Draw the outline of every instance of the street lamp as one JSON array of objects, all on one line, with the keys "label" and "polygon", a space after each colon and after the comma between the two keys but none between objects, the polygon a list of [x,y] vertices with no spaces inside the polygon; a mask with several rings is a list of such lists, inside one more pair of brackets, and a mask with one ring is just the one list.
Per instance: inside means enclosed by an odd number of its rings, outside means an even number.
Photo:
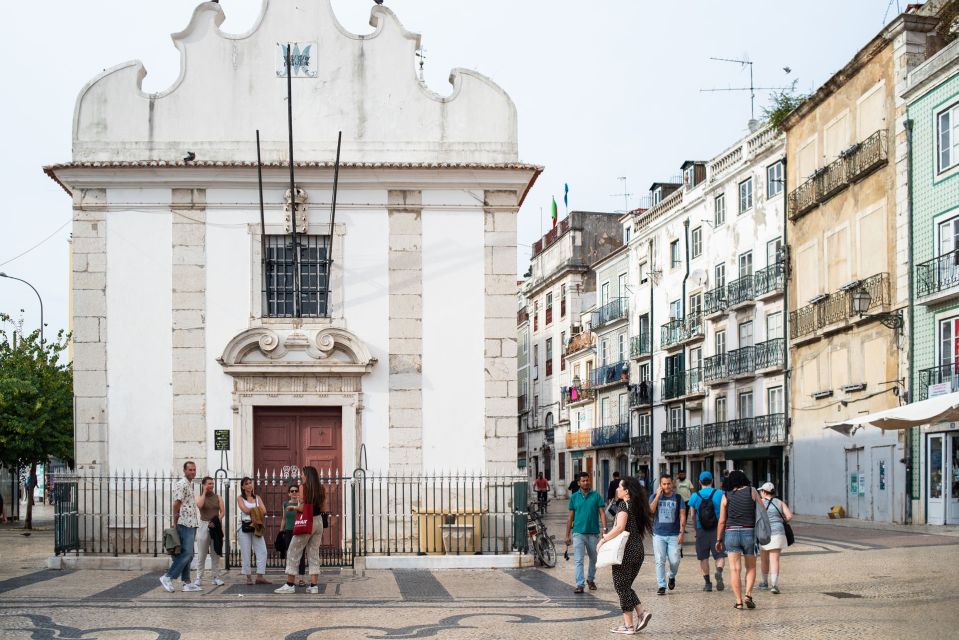
[{"label": "street lamp", "polygon": [[25,284],[31,288],[37,296],[40,304],[40,335],[41,345],[44,345],[44,330],[43,307],[42,299],[39,293],[35,287],[27,281],[7,274],[3,272],[0,272],[0,277],[19,281]]},{"label": "street lamp", "polygon": [[891,313],[883,313],[866,316],[866,312],[870,307],[872,300],[871,295],[866,288],[860,287],[851,294],[852,312],[858,314],[860,318],[867,318],[879,320],[885,326],[896,331],[901,335],[904,322],[901,310]]}]

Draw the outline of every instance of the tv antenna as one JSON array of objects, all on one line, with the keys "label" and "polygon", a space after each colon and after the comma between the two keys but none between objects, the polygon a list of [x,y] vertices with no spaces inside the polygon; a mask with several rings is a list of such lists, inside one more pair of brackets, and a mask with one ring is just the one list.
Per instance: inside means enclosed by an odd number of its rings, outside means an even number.
[{"label": "tv antenna", "polygon": [[[753,76],[753,62],[746,59],[730,59],[715,57],[710,57],[709,60],[738,64],[744,69],[748,64],[749,72],[749,87],[700,89],[700,92],[721,92],[750,91],[751,113],[751,120],[755,120],[755,93],[757,90],[762,91],[781,91],[790,89],[792,87],[755,87]],[[789,67],[782,68],[787,74],[792,71]]]},{"label": "tv antenna", "polygon": [[882,24],[885,25],[887,21],[889,13],[891,9],[894,3],[896,7],[897,15],[901,12],[900,5],[898,0],[889,0],[884,16]]},{"label": "tv antenna", "polygon": [[610,197],[624,197],[624,202],[625,208],[623,213],[627,213],[629,210],[628,199],[632,194],[627,191],[627,177],[621,176],[616,179],[622,181],[623,188],[623,192],[615,194],[610,194]]}]

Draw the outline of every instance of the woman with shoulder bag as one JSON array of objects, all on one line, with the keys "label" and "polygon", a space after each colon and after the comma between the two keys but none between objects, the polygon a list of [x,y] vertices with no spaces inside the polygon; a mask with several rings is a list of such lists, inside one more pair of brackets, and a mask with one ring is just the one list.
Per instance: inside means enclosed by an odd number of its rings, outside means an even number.
[{"label": "woman with shoulder bag", "polygon": [[782,500],[775,497],[775,486],[770,482],[766,482],[759,490],[769,518],[771,531],[771,538],[769,543],[761,546],[761,564],[762,580],[758,588],[763,590],[768,589],[774,594],[780,594],[778,583],[780,572],[780,555],[792,542],[792,530],[788,523],[794,515],[789,508]]},{"label": "woman with shoulder bag", "polygon": [[306,592],[313,594],[318,593],[318,578],[320,567],[319,552],[324,524],[322,513],[325,500],[325,491],[315,467],[305,466],[301,475],[301,498],[298,505],[290,507],[296,512],[296,523],[294,527],[292,540],[287,551],[286,571],[287,577],[286,584],[276,589],[275,593],[285,594],[295,592],[295,580],[296,570],[302,556],[306,551],[310,577],[310,585]]},{"label": "woman with shoulder bag", "polygon": [[[736,600],[735,608],[740,610],[744,608],[755,609],[756,605],[751,595],[756,575],[756,536],[755,531],[757,511],[757,504],[761,505],[761,499],[758,494],[751,486],[745,473],[737,469],[728,475],[729,488],[723,496],[717,532],[716,549],[720,552],[726,551],[730,563],[732,585]],[[745,590],[740,569],[745,565]]]},{"label": "woman with shoulder bag", "polygon": [[251,555],[255,552],[257,561],[256,576],[256,584],[270,584],[265,575],[267,552],[264,536],[255,534],[254,516],[258,516],[261,522],[265,514],[265,509],[262,499],[255,494],[253,480],[247,476],[241,479],[241,491],[236,500],[240,515],[240,525],[237,535],[241,549],[241,574],[246,576],[246,584],[254,584],[251,575]]},{"label": "woman with shoulder bag", "polygon": [[612,529],[603,536],[597,547],[597,554],[604,543],[608,543],[625,531],[628,535],[621,564],[612,566],[612,576],[623,614],[623,625],[610,630],[615,633],[633,634],[645,628],[653,615],[644,609],[632,586],[644,561],[644,538],[652,533],[652,521],[647,494],[645,490],[636,478],[628,477],[620,481],[615,491],[616,515],[615,524]]}]

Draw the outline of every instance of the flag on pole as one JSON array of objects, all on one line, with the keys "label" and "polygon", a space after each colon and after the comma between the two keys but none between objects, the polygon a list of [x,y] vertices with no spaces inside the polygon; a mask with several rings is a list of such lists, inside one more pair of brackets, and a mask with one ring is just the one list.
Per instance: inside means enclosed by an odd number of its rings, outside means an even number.
[{"label": "flag on pole", "polygon": [[564,205],[567,210],[567,214],[568,212],[568,194],[569,190],[568,183],[564,183]]},{"label": "flag on pole", "polygon": [[557,204],[554,195],[552,198],[551,210],[551,214],[552,226],[555,227],[557,223]]}]

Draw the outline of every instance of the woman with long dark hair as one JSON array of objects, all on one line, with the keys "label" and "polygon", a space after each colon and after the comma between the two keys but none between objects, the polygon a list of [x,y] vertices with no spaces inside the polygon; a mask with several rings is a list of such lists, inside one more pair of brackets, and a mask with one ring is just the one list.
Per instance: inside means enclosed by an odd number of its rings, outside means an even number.
[{"label": "woman with long dark hair", "polygon": [[[735,608],[739,610],[745,608],[754,610],[756,606],[751,595],[756,576],[756,543],[754,531],[755,523],[756,503],[763,505],[757,492],[750,486],[750,482],[743,471],[735,470],[730,473],[728,480],[730,489],[726,491],[722,501],[717,533],[716,550],[727,553],[731,569],[733,590],[736,600]],[[745,590],[741,573],[742,565],[745,565]]]},{"label": "woman with long dark hair", "polygon": [[632,586],[644,561],[643,539],[652,532],[652,520],[647,492],[636,478],[628,477],[621,480],[616,489],[617,514],[614,527],[602,537],[597,549],[624,531],[629,533],[624,552],[622,564],[612,566],[612,575],[615,589],[619,597],[624,624],[610,630],[615,633],[632,634],[645,628],[653,615],[644,609]]},{"label": "woman with long dark hair", "polygon": [[318,594],[318,578],[320,567],[319,552],[323,529],[322,513],[325,501],[325,491],[315,467],[307,466],[302,469],[301,480],[301,501],[296,505],[287,506],[299,514],[308,509],[312,514],[312,531],[307,534],[293,535],[287,554],[286,572],[287,576],[286,584],[275,590],[276,593],[294,593],[296,571],[302,555],[306,552],[311,585],[307,588],[307,593]]},{"label": "woman with long dark hair", "polygon": [[[265,539],[262,534],[262,529],[265,518],[265,507],[261,498],[255,494],[254,483],[251,477],[244,477],[241,481],[241,491],[236,500],[240,515],[240,525],[237,534],[241,550],[241,574],[245,576],[247,584],[254,584],[251,575],[251,555],[255,553],[257,562],[256,573],[256,584],[270,584],[265,575],[267,552]],[[257,526],[260,526],[260,535],[256,535]]]}]

